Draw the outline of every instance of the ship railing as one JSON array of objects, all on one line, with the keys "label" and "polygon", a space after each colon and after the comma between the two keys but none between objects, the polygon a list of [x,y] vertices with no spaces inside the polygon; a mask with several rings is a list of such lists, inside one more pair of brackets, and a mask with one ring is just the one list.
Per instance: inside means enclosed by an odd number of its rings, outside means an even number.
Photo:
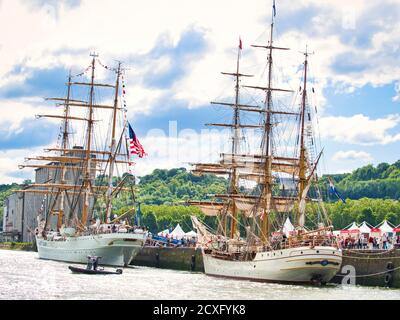
[{"label": "ship railing", "polygon": [[312,248],[318,246],[328,246],[337,247],[337,243],[334,239],[324,238],[312,238],[310,239],[292,239],[279,242],[272,242],[271,246],[272,246],[273,249],[285,249],[297,247],[308,247]]}]

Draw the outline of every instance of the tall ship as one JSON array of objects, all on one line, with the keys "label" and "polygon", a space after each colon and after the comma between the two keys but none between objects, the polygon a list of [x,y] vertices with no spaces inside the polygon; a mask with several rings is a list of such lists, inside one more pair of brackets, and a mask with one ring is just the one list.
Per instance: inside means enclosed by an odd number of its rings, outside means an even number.
[{"label": "tall ship", "polygon": [[[226,194],[214,194],[206,201],[189,201],[189,204],[199,207],[206,216],[214,216],[217,220],[217,228],[212,228],[192,216],[192,223],[197,230],[206,274],[213,276],[269,282],[288,283],[323,284],[331,280],[339,270],[342,262],[342,253],[332,233],[332,227],[322,201],[322,192],[318,184],[317,168],[323,152],[318,150],[315,135],[316,107],[310,105],[308,82],[308,61],[310,53],[306,50],[299,91],[278,88],[274,83],[273,66],[273,51],[282,52],[289,49],[276,46],[273,41],[275,8],[274,4],[267,45],[252,45],[267,51],[267,77],[265,86],[241,85],[241,80],[252,76],[240,72],[240,63],[242,44],[240,38],[235,72],[221,72],[235,79],[235,100],[212,102],[212,104],[231,109],[233,112],[232,123],[213,123],[209,125],[230,128],[230,153],[222,153],[219,163],[196,163],[192,171],[195,175],[212,174],[228,177],[228,184]],[[257,147],[247,152],[244,148],[249,129],[259,138]],[[297,91],[297,96],[291,106],[275,98],[277,94],[288,95]],[[248,88],[247,92],[262,92],[260,100],[248,95],[243,104],[241,92],[242,87]],[[314,212],[311,218],[306,211],[306,204],[310,202]]]},{"label": "tall ship", "polygon": [[[127,266],[141,249],[147,237],[147,232],[138,226],[131,226],[129,222],[134,214],[134,178],[131,171],[133,153],[143,157],[144,151],[127,120],[126,110],[124,70],[119,61],[116,68],[104,65],[95,54],[91,54],[91,63],[84,71],[76,75],[69,74],[65,98],[46,98],[64,109],[62,114],[44,114],[35,116],[41,118],[61,119],[60,131],[57,146],[45,149],[45,155],[26,158],[20,168],[36,168],[36,181],[17,191],[36,195],[33,199],[42,199],[37,219],[37,227],[34,231],[39,258],[78,263],[86,263],[88,255],[101,257],[100,263],[115,266]],[[113,210],[114,201],[124,201],[128,210],[117,216]],[[96,74],[101,72],[108,78],[115,78],[115,83],[109,84],[99,82],[96,78]]]}]

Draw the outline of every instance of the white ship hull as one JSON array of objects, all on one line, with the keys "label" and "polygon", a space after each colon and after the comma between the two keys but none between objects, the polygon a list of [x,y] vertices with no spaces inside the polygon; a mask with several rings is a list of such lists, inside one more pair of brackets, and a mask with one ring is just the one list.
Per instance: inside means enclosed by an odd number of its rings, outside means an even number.
[{"label": "white ship hull", "polygon": [[339,270],[342,262],[342,255],[341,251],[333,247],[328,247],[324,246],[311,249],[308,247],[300,247],[257,253],[254,259],[247,261],[227,260],[215,257],[208,253],[203,252],[203,261],[206,275],[258,281],[285,283],[327,283],[334,277]]},{"label": "white ship hull", "polygon": [[139,252],[146,241],[147,233],[106,233],[102,234],[96,234],[84,236],[79,236],[67,237],[63,240],[46,240],[36,236],[36,241],[38,250],[39,258],[43,259],[79,263],[87,263],[87,256],[98,256],[103,257],[99,260],[101,265],[119,266],[127,266],[131,261]]}]

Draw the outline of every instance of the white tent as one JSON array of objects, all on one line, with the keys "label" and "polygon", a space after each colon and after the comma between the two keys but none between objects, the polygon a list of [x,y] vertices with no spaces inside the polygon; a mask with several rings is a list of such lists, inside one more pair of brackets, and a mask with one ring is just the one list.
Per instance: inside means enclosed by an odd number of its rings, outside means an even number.
[{"label": "white tent", "polygon": [[393,232],[393,227],[391,227],[387,221],[388,220],[384,220],[379,227],[379,229],[380,229],[382,233],[389,233]]},{"label": "white tent", "polygon": [[348,228],[346,229],[350,231],[353,230],[359,230],[359,228],[356,223],[357,222],[353,222],[351,226]]},{"label": "white tent", "polygon": [[196,232],[192,230],[193,231],[190,231],[186,233],[185,232],[185,237],[189,238],[196,237],[197,237],[197,233]]},{"label": "white tent", "polygon": [[162,231],[157,234],[159,236],[166,237],[169,233],[169,229],[166,229]]},{"label": "white tent", "polygon": [[178,240],[183,238],[185,236],[185,232],[183,230],[180,226],[179,223],[175,228],[169,235],[170,237],[174,239],[178,239]]},{"label": "white tent", "polygon": [[365,221],[360,225],[359,229],[360,233],[367,233],[369,234],[371,230],[371,229],[367,224]]},{"label": "white tent", "polygon": [[283,230],[282,228],[283,233],[284,233],[288,236],[290,232],[294,231],[295,229],[289,218],[288,216],[283,226]]}]

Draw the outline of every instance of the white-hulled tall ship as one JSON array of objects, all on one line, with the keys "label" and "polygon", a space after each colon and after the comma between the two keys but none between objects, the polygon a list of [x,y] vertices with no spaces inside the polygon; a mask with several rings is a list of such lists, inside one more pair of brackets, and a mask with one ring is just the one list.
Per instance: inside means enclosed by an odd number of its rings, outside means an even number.
[{"label": "white-hulled tall ship", "polygon": [[[36,117],[63,119],[57,147],[45,149],[49,155],[26,158],[26,162],[20,168],[33,168],[43,171],[44,178],[18,191],[43,195],[41,208],[38,217],[38,226],[35,231],[36,241],[39,258],[78,263],[86,263],[88,256],[101,256],[100,264],[118,266],[127,266],[141,249],[147,237],[147,232],[138,226],[130,226],[127,218],[134,214],[134,178],[130,172],[132,148],[136,148],[129,139],[126,112],[124,73],[120,62],[116,68],[111,68],[102,64],[97,55],[93,54],[91,64],[85,71],[75,76],[69,75],[66,98],[47,98],[65,109],[62,115],[52,114],[40,115]],[[115,84],[105,84],[95,81],[95,72],[98,65],[104,67],[106,72],[116,73]],[[127,200],[131,209],[119,216],[113,214],[113,200],[122,193]],[[98,103],[108,95],[107,89],[110,103]],[[144,152],[137,152],[141,158]],[[89,73],[89,81],[84,80]],[[78,97],[72,95],[77,92]]]},{"label": "white-hulled tall ship", "polygon": [[[242,86],[266,92],[261,103],[246,104],[240,101],[240,79],[250,76],[239,72],[239,64],[242,46],[241,40],[239,45],[236,71],[232,73],[222,73],[234,77],[236,81],[234,102],[211,102],[233,109],[233,124],[211,124],[231,128],[232,136],[231,153],[222,153],[220,163],[197,163],[192,171],[195,174],[207,174],[226,175],[229,180],[229,186],[226,194],[216,194],[208,201],[189,201],[189,204],[199,207],[206,216],[215,216],[218,222],[218,230],[213,230],[193,216],[192,221],[199,235],[199,245],[202,249],[205,273],[214,276],[270,282],[289,283],[325,283],[331,280],[338,271],[342,262],[342,254],[332,233],[332,227],[325,210],[317,183],[318,178],[316,169],[322,153],[317,154],[314,135],[313,114],[309,104],[307,85],[308,57],[309,53],[305,52],[304,70],[300,88],[301,102],[299,108],[282,107],[282,103],[274,103],[273,93],[278,92],[284,93],[292,90],[275,88],[272,81],[273,51],[288,49],[275,46],[273,42],[274,15],[273,13],[268,45],[253,45],[268,50],[268,74],[266,86]],[[256,151],[245,153],[241,148],[247,129],[257,130],[260,134],[260,144]],[[312,201],[317,213],[316,222],[306,218],[306,203]],[[241,123],[241,114],[252,115],[260,115],[257,124]],[[293,230],[284,230],[284,223],[290,217],[294,222]]]}]

